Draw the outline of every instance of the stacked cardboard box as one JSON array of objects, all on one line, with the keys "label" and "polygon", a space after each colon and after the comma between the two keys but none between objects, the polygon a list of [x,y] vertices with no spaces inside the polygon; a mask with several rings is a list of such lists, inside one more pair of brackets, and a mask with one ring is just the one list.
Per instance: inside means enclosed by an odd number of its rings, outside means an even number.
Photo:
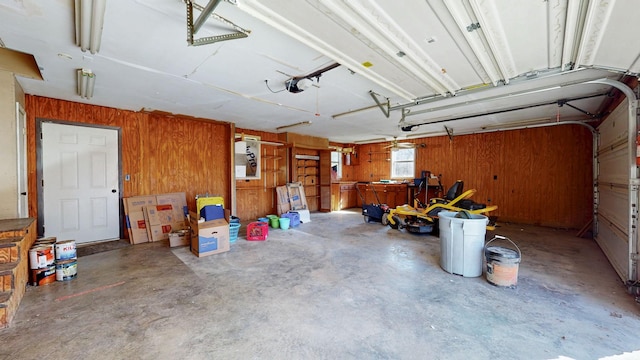
[{"label": "stacked cardboard box", "polygon": [[194,212],[190,212],[191,236],[191,252],[197,256],[201,257],[225,252],[230,250],[229,219],[230,215],[229,210],[225,210],[223,218],[216,219],[208,221],[200,221],[200,216]]},{"label": "stacked cardboard box", "polygon": [[153,241],[158,241],[168,239],[168,235],[171,231],[176,230],[184,229],[188,227],[186,220],[187,207],[186,202],[186,196],[183,191],[182,193],[172,193],[124,198],[124,203],[125,215],[130,243],[136,244]]}]

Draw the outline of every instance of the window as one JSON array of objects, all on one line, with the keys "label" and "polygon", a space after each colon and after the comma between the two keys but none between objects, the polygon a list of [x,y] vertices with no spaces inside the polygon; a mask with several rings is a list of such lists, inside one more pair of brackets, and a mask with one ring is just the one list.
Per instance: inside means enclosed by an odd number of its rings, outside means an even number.
[{"label": "window", "polygon": [[331,152],[331,160],[332,176],[332,180],[334,179],[338,179],[342,178],[342,152]]},{"label": "window", "polygon": [[391,178],[414,178],[415,170],[415,149],[411,148],[412,149],[393,149],[391,153]]}]

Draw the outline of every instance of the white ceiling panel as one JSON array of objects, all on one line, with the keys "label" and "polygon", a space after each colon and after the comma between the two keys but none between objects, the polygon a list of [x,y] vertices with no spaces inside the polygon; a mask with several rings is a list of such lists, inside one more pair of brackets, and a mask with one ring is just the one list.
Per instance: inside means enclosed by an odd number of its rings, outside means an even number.
[{"label": "white ceiling panel", "polygon": [[[187,44],[187,0],[108,1],[106,7],[101,49],[96,53],[82,52],[74,40],[74,1],[0,0],[0,38],[5,47],[34,55],[45,81],[17,77],[25,93],[136,111],[146,109],[233,122],[239,127],[276,132],[277,127],[310,120],[312,125],[289,130],[345,143],[390,137],[443,134],[445,125],[457,134],[543,121],[552,122],[561,119],[590,121],[590,116],[567,105],[557,106],[559,100],[585,97],[609,91],[609,86],[580,84],[599,77],[619,80],[636,76],[640,69],[639,6],[631,1],[612,1],[408,0],[391,2],[379,0],[250,0],[220,1],[213,13],[228,23],[209,16],[194,39],[237,32],[229,22],[249,31],[249,37],[197,46]],[[96,74],[96,87],[92,99],[81,98],[76,92],[76,69],[89,68]],[[567,103],[590,113],[600,111],[604,98],[595,96]],[[287,80],[309,78],[314,85],[295,94],[284,88]],[[195,3],[194,17],[198,17],[207,0]],[[313,76],[309,75],[335,63],[340,66]],[[370,93],[384,106],[379,108]],[[546,102],[551,105],[528,107]]]}]

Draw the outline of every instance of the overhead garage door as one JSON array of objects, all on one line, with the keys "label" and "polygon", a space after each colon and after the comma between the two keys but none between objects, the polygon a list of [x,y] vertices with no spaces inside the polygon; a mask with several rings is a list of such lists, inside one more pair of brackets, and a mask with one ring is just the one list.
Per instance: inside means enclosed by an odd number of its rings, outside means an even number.
[{"label": "overhead garage door", "polygon": [[632,92],[626,91],[627,99],[616,108],[598,128],[598,138],[596,164],[595,212],[596,240],[623,281],[628,284],[638,280],[637,258],[638,240],[638,168],[636,164],[636,136],[637,132],[636,107],[636,100]]}]

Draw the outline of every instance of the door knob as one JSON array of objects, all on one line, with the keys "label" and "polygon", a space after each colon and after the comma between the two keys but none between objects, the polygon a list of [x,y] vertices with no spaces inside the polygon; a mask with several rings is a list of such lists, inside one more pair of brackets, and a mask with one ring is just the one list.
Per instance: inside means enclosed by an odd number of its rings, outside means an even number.
[{"label": "door knob", "polygon": [[27,192],[21,192],[20,195],[26,196],[27,194]]},{"label": "door knob", "polygon": [[116,189],[112,189],[111,191],[112,193],[116,193],[118,191]]}]

